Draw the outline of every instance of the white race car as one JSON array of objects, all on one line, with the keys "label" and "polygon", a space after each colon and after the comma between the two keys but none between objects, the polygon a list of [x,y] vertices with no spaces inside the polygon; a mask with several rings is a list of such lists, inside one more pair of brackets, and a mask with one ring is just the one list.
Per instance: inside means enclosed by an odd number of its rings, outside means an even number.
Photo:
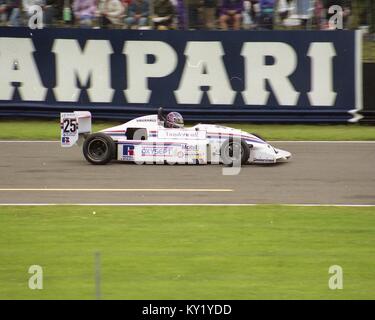
[{"label": "white race car", "polygon": [[78,111],[70,113],[61,113],[61,147],[70,147],[83,142],[83,153],[87,161],[93,164],[102,165],[114,160],[144,164],[162,164],[166,163],[173,164],[216,164],[221,163],[227,165],[255,163],[266,164],[286,161],[291,158],[291,153],[275,148],[258,136],[236,129],[219,125],[205,124],[198,124],[189,128],[166,128],[162,109],[159,109],[158,114],[140,117],[127,122],[121,125],[109,128],[96,133],[91,133],[91,113],[87,111]]}]

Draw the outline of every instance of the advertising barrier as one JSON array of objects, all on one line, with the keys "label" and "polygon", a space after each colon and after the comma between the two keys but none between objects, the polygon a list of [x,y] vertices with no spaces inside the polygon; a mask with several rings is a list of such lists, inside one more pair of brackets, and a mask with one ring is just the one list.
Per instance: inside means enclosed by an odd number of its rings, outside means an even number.
[{"label": "advertising barrier", "polygon": [[357,122],[362,105],[361,35],[354,31],[194,31],[165,31],[82,29],[47,29],[37,30],[3,27],[0,32],[0,116],[23,116],[56,117],[61,111],[90,110],[95,118],[112,119],[128,119],[156,112],[158,107],[181,112],[186,120],[196,121],[265,122]]}]

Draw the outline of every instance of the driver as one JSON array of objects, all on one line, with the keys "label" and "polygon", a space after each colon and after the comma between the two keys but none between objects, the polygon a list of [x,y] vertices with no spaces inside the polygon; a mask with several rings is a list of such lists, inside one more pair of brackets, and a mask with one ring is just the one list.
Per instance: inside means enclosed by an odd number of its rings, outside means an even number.
[{"label": "driver", "polygon": [[165,127],[170,128],[183,128],[184,126],[184,122],[183,118],[181,114],[177,112],[171,112],[166,116],[165,123]]}]

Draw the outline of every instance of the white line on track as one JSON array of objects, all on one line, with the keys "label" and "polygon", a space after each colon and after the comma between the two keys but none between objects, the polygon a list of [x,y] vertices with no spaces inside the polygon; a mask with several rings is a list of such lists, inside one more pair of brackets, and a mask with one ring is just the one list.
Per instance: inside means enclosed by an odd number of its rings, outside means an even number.
[{"label": "white line on track", "polygon": [[240,203],[230,203],[232,204],[225,203],[221,204],[213,203],[60,203],[0,203],[0,206],[226,206],[230,207],[237,206],[275,206],[298,207],[375,207],[375,204],[262,204]]},{"label": "white line on track", "polygon": [[[273,143],[340,143],[357,144],[355,143],[362,144],[375,144],[375,141],[318,141],[320,140],[314,141],[298,141],[278,140],[268,140],[268,142]],[[36,140],[32,141],[22,140],[0,140],[0,143],[60,143],[60,141],[50,141]]]},{"label": "white line on track", "polygon": [[233,192],[233,189],[207,189],[201,188],[203,189],[183,188],[180,189],[176,188],[128,188],[124,189],[122,188],[0,188],[0,192],[25,192],[23,191],[30,192]]},{"label": "white line on track", "polygon": [[272,140],[274,141],[269,140],[268,142],[273,143],[316,143],[339,144],[375,144],[375,141],[296,141],[278,140]]},{"label": "white line on track", "polygon": [[59,141],[52,141],[36,140],[0,140],[0,143],[59,143]]}]

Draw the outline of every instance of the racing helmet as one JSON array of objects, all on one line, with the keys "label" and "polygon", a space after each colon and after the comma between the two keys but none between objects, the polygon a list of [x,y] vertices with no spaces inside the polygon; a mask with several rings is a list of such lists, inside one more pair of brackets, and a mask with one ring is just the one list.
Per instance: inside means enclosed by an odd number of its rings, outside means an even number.
[{"label": "racing helmet", "polygon": [[183,118],[181,114],[177,112],[170,112],[166,117],[165,123],[165,127],[170,128],[183,128],[184,126],[184,122]]}]

